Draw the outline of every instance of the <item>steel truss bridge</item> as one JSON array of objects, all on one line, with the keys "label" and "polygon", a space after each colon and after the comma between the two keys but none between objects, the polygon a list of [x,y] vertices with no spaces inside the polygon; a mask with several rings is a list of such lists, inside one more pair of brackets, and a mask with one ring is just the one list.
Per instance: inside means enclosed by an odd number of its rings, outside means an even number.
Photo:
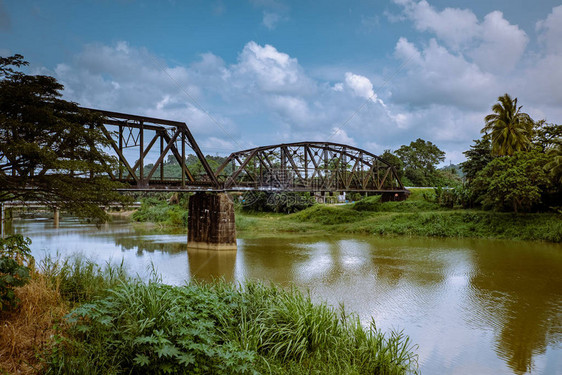
[{"label": "steel truss bridge", "polygon": [[[367,151],[346,145],[326,142],[300,142],[259,147],[232,153],[217,170],[213,171],[185,123],[142,116],[84,108],[102,115],[104,123],[99,125],[112,147],[108,152],[119,160],[119,169],[109,177],[125,184],[124,190],[167,191],[277,191],[332,192],[339,191],[381,193],[407,193],[393,166],[381,158]],[[195,154],[201,167],[197,174],[186,166],[186,152]],[[174,165],[181,175],[172,177],[166,174],[166,165]],[[155,162],[147,165],[145,161],[151,151],[158,156]]]}]

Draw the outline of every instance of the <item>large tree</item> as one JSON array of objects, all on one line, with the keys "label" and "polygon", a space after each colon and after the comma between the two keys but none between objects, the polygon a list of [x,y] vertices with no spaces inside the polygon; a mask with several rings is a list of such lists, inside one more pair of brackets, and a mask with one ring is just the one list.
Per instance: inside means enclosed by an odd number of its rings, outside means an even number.
[{"label": "large tree", "polygon": [[485,134],[483,138],[491,140],[493,154],[500,156],[507,155],[512,155],[518,151],[523,151],[528,149],[531,143],[534,124],[532,119],[528,114],[521,112],[522,106],[517,107],[517,98],[513,99],[506,93],[502,96],[498,97],[498,102],[492,106],[493,113],[485,116],[485,125],[481,132]]},{"label": "large tree", "polygon": [[438,147],[431,142],[419,138],[415,141],[411,142],[409,146],[403,145],[394,153],[402,160],[404,165],[405,175],[415,186],[426,186],[433,185],[439,182],[439,177],[435,170],[438,163],[445,160],[445,152],[441,151]]},{"label": "large tree", "polygon": [[404,164],[400,158],[392,153],[391,150],[387,149],[380,155],[381,158],[388,163],[394,167],[397,173],[399,179],[402,179],[404,176]]},{"label": "large tree", "polygon": [[33,201],[41,201],[47,205],[64,209],[83,217],[89,217],[99,221],[107,219],[101,206],[116,202],[124,202],[128,200],[115,190],[121,185],[113,181],[108,177],[116,167],[116,160],[105,153],[104,148],[108,146],[108,141],[100,130],[101,122],[99,117],[91,112],[80,109],[76,103],[69,102],[61,99],[62,85],[53,77],[41,75],[27,75],[17,69],[28,64],[21,55],[0,58],[0,201],[14,200]]},{"label": "large tree", "polygon": [[500,210],[510,209],[517,213],[522,210],[527,212],[536,204],[541,203],[541,194],[549,188],[550,181],[544,168],[548,161],[548,157],[543,153],[534,150],[527,152],[519,151],[512,156],[495,158],[481,171],[477,175],[472,184],[472,188],[479,197],[483,205]]},{"label": "large tree", "polygon": [[494,158],[492,154],[492,149],[490,141],[487,139],[478,139],[474,141],[474,145],[471,145],[469,150],[463,152],[467,159],[465,162],[461,163],[461,167],[468,182],[470,182],[476,177],[477,173],[485,168],[489,162],[491,162]]}]

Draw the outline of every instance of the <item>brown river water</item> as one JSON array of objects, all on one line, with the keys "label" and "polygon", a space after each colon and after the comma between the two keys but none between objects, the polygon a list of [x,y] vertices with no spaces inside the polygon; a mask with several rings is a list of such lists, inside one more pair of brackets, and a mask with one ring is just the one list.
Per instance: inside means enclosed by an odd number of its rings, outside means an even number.
[{"label": "brown river water", "polygon": [[64,217],[59,227],[54,229],[52,221],[44,219],[17,219],[6,230],[28,236],[32,239],[32,252],[38,262],[46,256],[65,256],[79,253],[100,263],[124,261],[130,274],[148,278],[153,264],[166,284],[182,284],[194,278],[206,280],[221,277],[229,281],[260,280],[288,286],[293,285],[304,291],[309,291],[312,298],[336,306],[344,304],[346,311],[355,311],[366,325],[373,318],[382,331],[403,330],[418,347],[421,374],[535,374],[562,375],[562,244],[471,239],[383,238],[360,236],[290,236],[238,239],[238,250],[234,252],[215,252],[187,250],[185,233],[164,232],[117,221],[99,228]]}]

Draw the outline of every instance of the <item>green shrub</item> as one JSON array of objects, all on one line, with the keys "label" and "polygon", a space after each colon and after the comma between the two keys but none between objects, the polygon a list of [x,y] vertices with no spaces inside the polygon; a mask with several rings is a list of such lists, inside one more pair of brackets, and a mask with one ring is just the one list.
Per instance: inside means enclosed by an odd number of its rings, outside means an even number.
[{"label": "green shrub", "polygon": [[141,200],[141,207],[133,213],[132,218],[135,221],[141,222],[162,223],[173,226],[182,227],[187,227],[187,217],[188,219],[187,203],[189,198],[187,195],[174,199],[170,199],[173,201],[178,201],[178,203],[171,204],[166,199],[152,198],[145,198]]},{"label": "green shrub", "polygon": [[30,273],[33,268],[34,261],[29,248],[29,244],[31,244],[31,240],[20,235],[15,235],[4,238],[0,238],[0,311],[6,309],[15,307],[18,301],[13,289],[24,285],[30,280]]},{"label": "green shrub", "polygon": [[400,333],[382,334],[373,324],[366,330],[355,316],[346,314],[343,309],[336,310],[323,304],[313,304],[311,299],[294,289],[287,291],[257,283],[248,283],[241,289],[227,283],[193,284],[177,287],[152,282],[145,284],[138,281],[129,281],[112,290],[105,297],[79,307],[68,316],[69,329],[65,338],[59,337],[51,355],[49,373],[98,374],[151,374],[174,373],[205,374],[301,374],[305,373],[340,374],[402,374],[417,370],[417,356],[407,337]]}]

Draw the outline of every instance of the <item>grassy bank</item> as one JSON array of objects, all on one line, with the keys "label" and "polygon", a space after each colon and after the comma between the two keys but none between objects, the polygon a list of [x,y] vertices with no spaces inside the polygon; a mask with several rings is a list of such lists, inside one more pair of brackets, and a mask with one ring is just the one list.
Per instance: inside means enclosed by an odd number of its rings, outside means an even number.
[{"label": "grassy bank", "polygon": [[317,205],[291,215],[237,213],[237,228],[242,235],[253,236],[265,233],[338,233],[378,235],[394,235],[448,237],[465,237],[528,240],[540,240],[558,243],[562,242],[562,215],[554,213],[536,213],[518,214],[489,211],[460,209],[447,209],[426,199],[433,192],[430,190],[416,189],[408,201],[380,203],[379,197],[370,197],[353,204],[339,206]]},{"label": "grassy bank", "polygon": [[[400,202],[381,202],[378,196],[369,197],[353,204],[335,206],[331,205],[316,205],[294,214],[251,213],[238,209],[236,213],[236,224],[239,234],[247,237],[289,233],[309,234],[336,233],[378,235],[393,235],[451,237],[464,237],[547,241],[561,243],[562,239],[562,215],[558,213],[534,213],[518,214],[489,211],[445,208],[433,202],[434,196],[433,189],[412,189],[412,194],[408,200]],[[172,226],[187,226],[187,211],[178,205],[170,205],[165,202],[147,202],[132,218],[138,221],[150,221]]]},{"label": "grassy bank", "polygon": [[102,268],[90,262],[78,259],[64,262],[46,261],[33,276],[31,283],[17,290],[21,303],[17,310],[2,315],[3,324],[0,329],[3,339],[0,345],[0,372],[15,373],[90,374],[150,374],[169,373],[214,374],[399,374],[415,372],[417,368],[417,357],[407,337],[400,333],[383,334],[372,324],[366,328],[361,325],[357,317],[326,305],[312,303],[310,297],[294,289],[286,290],[257,283],[248,283],[241,287],[221,282],[206,284],[193,283],[182,286],[163,285],[156,279],[147,283],[126,276],[122,266],[107,266]]}]

